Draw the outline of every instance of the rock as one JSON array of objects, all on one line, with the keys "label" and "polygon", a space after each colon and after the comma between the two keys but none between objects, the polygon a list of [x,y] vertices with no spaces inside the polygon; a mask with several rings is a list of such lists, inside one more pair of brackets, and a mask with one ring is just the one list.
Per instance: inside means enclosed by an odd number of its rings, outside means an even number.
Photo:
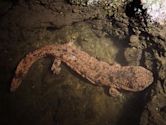
[{"label": "rock", "polygon": [[129,45],[133,47],[139,48],[140,47],[140,43],[139,36],[135,35],[131,35],[129,41]]},{"label": "rock", "polygon": [[69,4],[70,3],[74,5],[83,5],[83,6],[87,5],[88,0],[69,0]]},{"label": "rock", "polygon": [[143,111],[142,115],[140,122],[140,125],[166,125],[166,95],[162,94],[158,94],[158,95],[153,96],[149,102],[146,106],[144,112]]},{"label": "rock", "polygon": [[142,50],[140,49],[138,49],[134,47],[128,47],[130,48],[126,48],[124,52],[124,54],[125,58],[129,65],[139,65],[140,63],[140,62],[142,55]]}]

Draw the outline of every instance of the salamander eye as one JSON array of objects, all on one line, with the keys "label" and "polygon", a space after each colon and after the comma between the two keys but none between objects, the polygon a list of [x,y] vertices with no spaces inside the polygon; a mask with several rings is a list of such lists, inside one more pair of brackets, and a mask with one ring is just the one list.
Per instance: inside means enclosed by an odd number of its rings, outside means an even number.
[{"label": "salamander eye", "polygon": [[99,84],[101,82],[98,80],[96,80],[96,83]]}]

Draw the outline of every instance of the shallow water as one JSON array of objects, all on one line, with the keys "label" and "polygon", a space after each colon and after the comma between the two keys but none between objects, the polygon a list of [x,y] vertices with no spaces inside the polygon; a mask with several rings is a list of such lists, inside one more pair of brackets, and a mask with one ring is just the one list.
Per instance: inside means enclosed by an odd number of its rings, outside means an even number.
[{"label": "shallow water", "polygon": [[[35,124],[42,125],[46,124],[53,125],[85,125],[83,124],[92,125],[110,125],[138,124],[139,119],[141,111],[140,109],[142,109],[145,101],[142,97],[145,95],[142,93],[123,93],[122,97],[115,98],[108,96],[102,87],[93,86],[90,82],[78,75],[64,64],[62,64],[62,70],[60,74],[56,76],[51,73],[50,69],[53,59],[48,57],[40,60],[35,63],[31,68],[26,77],[23,81],[22,84],[15,93],[9,93],[1,100],[5,100],[3,106],[6,108],[1,112],[9,112],[4,115],[4,124]],[[126,64],[124,57],[123,51],[126,46],[119,41],[112,38],[103,33],[99,33],[93,30],[88,24],[84,23],[80,23],[72,26],[68,26],[56,31],[49,31],[44,34],[44,39],[41,32],[42,41],[37,41],[30,43],[30,45],[25,48],[21,50],[25,53],[34,50],[31,48],[37,48],[46,44],[58,43],[62,43],[68,41],[73,41],[78,48],[101,60],[111,63],[117,62],[122,64]],[[20,56],[23,56],[21,52],[19,58],[15,58],[12,65],[15,65],[17,61],[19,61]],[[19,43],[18,48],[20,48],[22,43]]]}]

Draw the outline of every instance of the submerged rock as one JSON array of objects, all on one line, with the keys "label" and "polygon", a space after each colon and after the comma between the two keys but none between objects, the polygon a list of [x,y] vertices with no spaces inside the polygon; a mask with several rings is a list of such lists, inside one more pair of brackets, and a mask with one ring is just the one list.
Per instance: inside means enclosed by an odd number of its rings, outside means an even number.
[{"label": "submerged rock", "polygon": [[128,47],[130,48],[126,48],[124,52],[124,55],[129,65],[140,65],[140,61],[142,56],[142,50],[140,49],[138,49],[134,47]]},{"label": "submerged rock", "polygon": [[140,48],[141,47],[141,43],[139,39],[139,35],[131,35],[129,40],[129,44],[131,47]]}]

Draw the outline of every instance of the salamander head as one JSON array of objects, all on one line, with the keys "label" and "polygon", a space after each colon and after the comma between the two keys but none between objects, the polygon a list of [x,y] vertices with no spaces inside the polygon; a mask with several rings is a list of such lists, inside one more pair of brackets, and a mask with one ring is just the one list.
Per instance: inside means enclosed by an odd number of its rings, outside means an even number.
[{"label": "salamander head", "polygon": [[117,87],[125,90],[132,91],[141,91],[148,87],[153,81],[153,74],[148,70],[140,66],[123,66],[125,67],[121,67],[120,72],[119,70],[116,76],[116,80],[117,78],[116,83]]}]

